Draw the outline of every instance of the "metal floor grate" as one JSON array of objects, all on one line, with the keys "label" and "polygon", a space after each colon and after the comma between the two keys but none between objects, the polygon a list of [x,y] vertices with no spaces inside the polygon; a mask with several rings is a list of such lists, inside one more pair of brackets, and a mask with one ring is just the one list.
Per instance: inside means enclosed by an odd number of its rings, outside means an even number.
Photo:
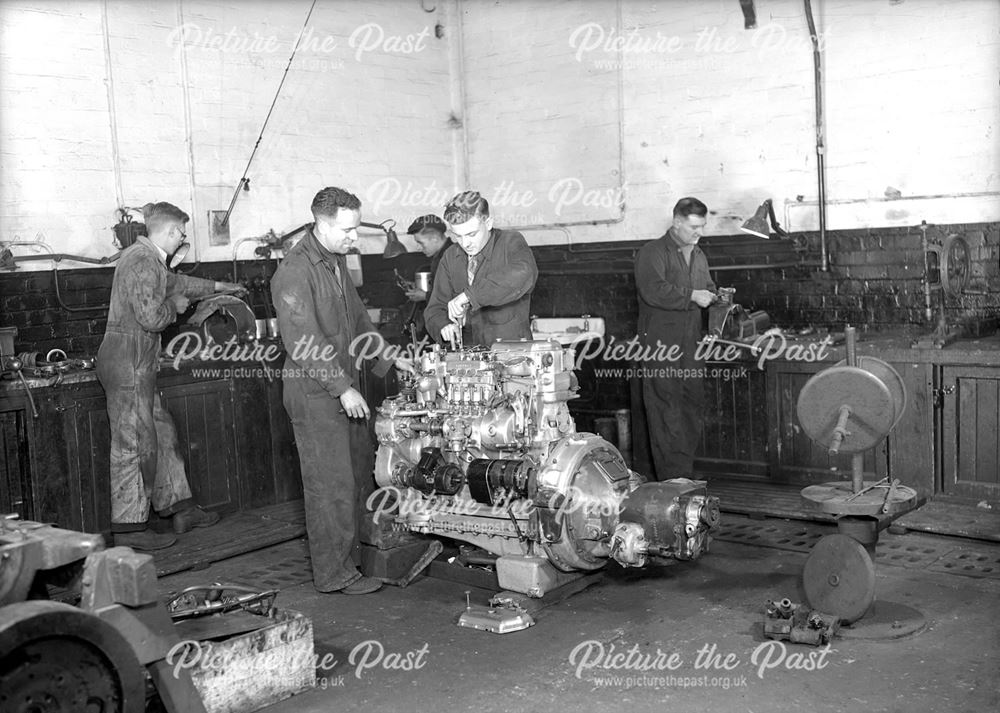
[{"label": "metal floor grate", "polygon": [[996,551],[988,552],[962,547],[947,553],[928,567],[931,571],[947,573],[973,577],[1000,578],[1000,555]]},{"label": "metal floor grate", "polygon": [[[876,550],[876,564],[887,565],[981,578],[1000,578],[1000,545],[990,542],[968,541],[960,545],[950,540],[917,533],[898,535],[882,532]],[[713,539],[763,547],[808,553],[822,536],[836,532],[835,526],[819,523],[770,519],[766,520],[753,520],[730,515],[724,517]]]},{"label": "metal floor grate", "polygon": [[235,579],[235,583],[262,588],[282,589],[312,581],[311,561],[307,553],[286,558],[279,562],[261,566],[241,572]]},{"label": "metal floor grate", "polygon": [[906,541],[906,536],[895,536],[883,533],[876,548],[876,563],[913,568],[926,568],[949,551],[949,547],[930,544],[922,542],[917,544]]},{"label": "metal floor grate", "polygon": [[728,522],[724,519],[717,532],[713,534],[713,538],[722,540],[800,552],[809,552],[813,546],[826,532],[821,529],[814,530],[800,523],[792,523],[748,520],[744,522]]}]

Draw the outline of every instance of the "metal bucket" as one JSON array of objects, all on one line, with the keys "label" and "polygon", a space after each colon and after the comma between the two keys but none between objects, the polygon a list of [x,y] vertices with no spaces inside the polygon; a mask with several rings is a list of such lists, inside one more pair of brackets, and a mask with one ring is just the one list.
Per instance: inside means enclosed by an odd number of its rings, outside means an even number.
[{"label": "metal bucket", "polygon": [[420,290],[426,293],[430,291],[430,284],[432,276],[430,272],[417,272],[415,275],[415,279],[414,284],[415,288]]}]

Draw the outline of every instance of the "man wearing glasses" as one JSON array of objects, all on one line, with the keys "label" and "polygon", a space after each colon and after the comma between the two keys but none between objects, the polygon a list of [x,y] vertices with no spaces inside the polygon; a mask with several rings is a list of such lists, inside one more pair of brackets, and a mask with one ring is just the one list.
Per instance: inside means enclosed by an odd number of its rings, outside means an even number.
[{"label": "man wearing glasses", "polygon": [[194,503],[179,450],[175,426],[155,386],[162,331],[188,308],[190,300],[218,292],[238,292],[244,289],[238,285],[171,273],[166,265],[187,238],[184,229],[190,217],[174,205],[165,202],[146,205],[143,210],[147,233],[122,252],[114,273],[106,331],[97,356],[97,375],[105,391],[112,435],[110,459],[111,489],[111,528],[116,544],[143,550],[157,550],[173,545],[177,539],[168,533],[158,533],[147,527],[150,505],[162,516],[171,518],[174,532],[180,534],[217,523],[219,514],[203,510]]},{"label": "man wearing glasses", "polygon": [[454,349],[460,342],[465,346],[488,346],[499,339],[506,340],[531,339],[530,320],[530,299],[538,274],[533,254],[521,233],[494,228],[487,201],[477,192],[469,191],[456,195],[445,209],[444,217],[454,240],[462,249],[448,251],[442,258],[424,314],[427,332],[439,342],[448,342]]}]

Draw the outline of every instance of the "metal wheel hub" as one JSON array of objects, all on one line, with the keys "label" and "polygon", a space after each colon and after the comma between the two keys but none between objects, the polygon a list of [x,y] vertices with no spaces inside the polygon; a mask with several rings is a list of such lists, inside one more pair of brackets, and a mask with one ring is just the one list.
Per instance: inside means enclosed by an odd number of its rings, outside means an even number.
[{"label": "metal wheel hub", "polygon": [[93,615],[66,604],[48,601],[29,601],[0,607],[0,710],[4,713],[141,713],[145,708],[145,679],[143,670],[127,640],[112,625]]},{"label": "metal wheel hub", "polygon": [[122,698],[118,677],[108,661],[96,648],[82,641],[61,637],[53,637],[26,643],[8,656],[0,675],[0,710],[12,713],[109,713],[121,710]]}]

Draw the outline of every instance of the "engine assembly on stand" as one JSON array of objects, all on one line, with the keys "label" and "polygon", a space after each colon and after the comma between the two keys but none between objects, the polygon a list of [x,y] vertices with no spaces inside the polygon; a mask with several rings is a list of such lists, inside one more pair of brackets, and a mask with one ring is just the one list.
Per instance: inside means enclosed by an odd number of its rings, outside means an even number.
[{"label": "engine assembly on stand", "polygon": [[574,351],[550,341],[499,341],[487,349],[469,349],[447,352],[436,346],[418,358],[415,374],[401,382],[401,393],[380,406],[375,427],[378,440],[375,480],[393,500],[391,511],[397,525],[413,532],[446,537],[470,543],[496,555],[496,574],[502,588],[536,597],[582,573],[599,570],[611,557],[625,567],[641,567],[656,560],[693,560],[709,549],[709,532],[719,521],[718,499],[708,496],[704,482],[684,478],[650,483],[628,468],[618,449],[597,435],[577,432],[567,402],[576,397],[577,383],[573,371]]}]

